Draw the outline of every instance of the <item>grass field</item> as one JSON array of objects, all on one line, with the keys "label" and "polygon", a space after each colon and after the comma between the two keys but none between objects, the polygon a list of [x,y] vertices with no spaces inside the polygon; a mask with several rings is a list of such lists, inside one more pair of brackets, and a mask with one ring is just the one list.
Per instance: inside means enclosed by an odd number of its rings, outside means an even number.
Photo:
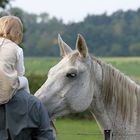
[{"label": "grass field", "polygon": [[[101,133],[97,125],[93,119],[93,121],[89,120],[78,120],[62,119],[58,119],[56,122],[57,132],[58,130],[57,140],[103,140],[103,135],[101,135]],[[121,58],[102,58],[103,60],[104,61],[113,65],[113,66],[117,68],[124,73],[129,76],[138,83],[140,84],[140,57],[129,57],[123,58],[119,57]],[[48,70],[60,60],[60,58],[40,58],[34,57],[36,58],[26,58],[25,60],[26,72],[29,73],[47,74]]]},{"label": "grass field", "polygon": [[26,72],[29,73],[33,73],[46,74],[50,68],[59,62],[60,58],[55,58],[41,57],[43,58],[37,57],[27,57],[29,58],[25,58],[25,62]]},{"label": "grass field", "polygon": [[119,69],[119,70],[127,75],[133,80],[137,83],[140,84],[140,57],[127,57],[123,58],[119,57],[121,58],[104,58],[104,59],[106,62],[111,64],[115,67]]},{"label": "grass field", "polygon": [[75,120],[65,119],[61,120],[63,119],[58,119],[56,122],[56,127],[58,132],[57,137],[58,140],[103,140],[103,136],[96,123],[93,119],[93,121],[91,120]]},{"label": "grass field", "polygon": [[[140,57],[118,57],[120,58],[115,57],[112,57],[108,58],[103,58],[101,59],[108,63],[112,64],[113,66],[117,68],[122,72],[129,76],[138,83],[140,84]],[[45,58],[47,57],[41,58],[34,57],[32,58],[26,58],[25,60],[26,72],[29,73],[36,73],[47,74],[48,70],[53,66],[59,62],[60,58]]]}]

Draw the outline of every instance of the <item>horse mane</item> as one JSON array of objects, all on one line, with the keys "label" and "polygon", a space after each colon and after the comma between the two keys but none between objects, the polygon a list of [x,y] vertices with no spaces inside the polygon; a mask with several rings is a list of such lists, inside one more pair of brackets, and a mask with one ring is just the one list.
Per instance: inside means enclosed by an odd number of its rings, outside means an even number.
[{"label": "horse mane", "polygon": [[[127,76],[125,75],[117,69],[112,66],[109,64],[107,64],[102,61],[98,59],[94,58],[101,66],[102,68],[102,81],[103,79],[102,92],[103,96],[105,105],[108,106],[114,103],[114,100],[117,104],[117,106],[116,111],[121,113],[123,118],[123,120],[130,120],[131,122],[131,117],[133,113],[135,104],[137,108],[136,108],[138,119],[139,117],[140,119],[140,86],[138,85]],[[140,122],[140,120],[139,118],[139,122]]]}]

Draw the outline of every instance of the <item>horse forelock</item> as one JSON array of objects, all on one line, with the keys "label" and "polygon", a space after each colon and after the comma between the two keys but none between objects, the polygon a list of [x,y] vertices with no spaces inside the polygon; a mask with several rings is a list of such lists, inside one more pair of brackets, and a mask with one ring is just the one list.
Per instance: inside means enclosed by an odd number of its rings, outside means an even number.
[{"label": "horse forelock", "polygon": [[79,53],[77,51],[73,52],[73,53],[68,55],[68,58],[71,64],[74,64],[79,56]]},{"label": "horse forelock", "polygon": [[[139,119],[140,117],[140,86],[139,86],[128,77],[126,76],[118,70],[111,66],[112,65],[106,64],[100,61],[101,64],[103,77],[102,76],[103,83],[102,92],[104,100],[104,102],[106,106],[110,105],[113,101],[113,98],[116,103],[117,106],[116,110],[117,112],[121,112],[122,116],[124,120],[131,120],[131,117],[134,110],[134,104],[136,104],[137,108],[137,115]],[[140,120],[139,121],[140,123]]]}]

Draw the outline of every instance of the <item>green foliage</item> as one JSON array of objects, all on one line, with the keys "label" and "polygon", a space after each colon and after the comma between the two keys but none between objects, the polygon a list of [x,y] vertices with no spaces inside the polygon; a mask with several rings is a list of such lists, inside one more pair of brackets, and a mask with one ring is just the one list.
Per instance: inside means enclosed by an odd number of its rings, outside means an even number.
[{"label": "green foliage", "polygon": [[80,33],[84,36],[87,42],[90,53],[93,53],[98,56],[139,56],[140,52],[139,48],[140,42],[140,27],[139,29],[140,21],[140,9],[135,11],[129,10],[125,12],[120,10],[116,12],[109,16],[105,13],[101,15],[87,15],[85,19],[81,22],[77,23],[72,23],[64,24],[62,20],[58,20],[56,17],[50,18],[49,13],[43,13],[39,15],[34,14],[30,14],[18,8],[11,8],[9,12],[14,15],[19,16],[22,20],[24,24],[24,29],[25,31],[23,44],[26,57],[27,56],[58,56],[59,52],[57,41],[57,37],[58,33],[62,35],[63,39],[73,48],[75,47],[75,42],[77,34]]},{"label": "green foliage", "polygon": [[1,8],[5,8],[6,6],[10,1],[11,0],[0,0],[0,6]]},{"label": "green foliage", "polygon": [[129,46],[129,51],[134,55],[139,55],[140,53],[140,41],[139,43],[135,43]]},{"label": "green foliage", "polygon": [[25,77],[27,77],[29,82],[29,86],[31,94],[33,94],[42,86],[45,81],[46,81],[47,77],[46,75],[42,74],[29,73],[25,75],[27,76]]},{"label": "green foliage", "polygon": [[29,57],[31,58],[25,58],[25,59],[26,75],[29,81],[30,86],[30,90],[33,95],[41,86],[47,79],[47,74],[50,68],[56,64],[59,60],[59,58],[47,58],[43,57],[45,58],[33,57]]},{"label": "green foliage", "polygon": [[50,68],[59,62],[60,58],[46,57],[26,57],[25,60],[26,73],[45,74],[46,76]]}]

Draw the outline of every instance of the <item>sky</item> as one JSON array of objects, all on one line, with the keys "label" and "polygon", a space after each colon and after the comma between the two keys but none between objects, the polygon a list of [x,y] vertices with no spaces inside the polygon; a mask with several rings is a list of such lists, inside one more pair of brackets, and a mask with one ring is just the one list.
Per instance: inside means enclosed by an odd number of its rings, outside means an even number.
[{"label": "sky", "polygon": [[136,10],[139,8],[140,8],[140,0],[12,0],[11,3],[11,4],[14,8],[15,6],[20,8],[26,11],[27,12],[32,13],[39,14],[44,12],[49,14],[51,18],[52,17],[54,16],[58,18],[58,19],[62,19],[65,23],[72,22],[78,22],[83,20],[88,14],[93,15],[98,15],[102,14],[106,12],[109,15],[116,11],[121,9],[125,11],[129,9]]}]

